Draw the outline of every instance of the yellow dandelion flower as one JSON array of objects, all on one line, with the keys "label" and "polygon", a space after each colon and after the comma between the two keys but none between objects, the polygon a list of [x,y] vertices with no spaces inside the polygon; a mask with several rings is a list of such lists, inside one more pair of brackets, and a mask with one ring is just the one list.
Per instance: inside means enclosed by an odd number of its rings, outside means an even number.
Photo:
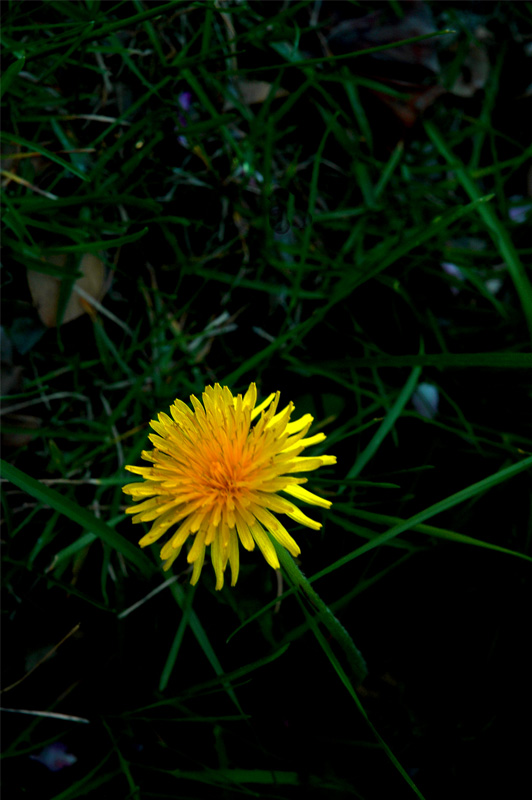
[{"label": "yellow dandelion flower", "polygon": [[236,583],[239,571],[239,542],[250,552],[257,544],[268,564],[277,570],[280,566],[276,552],[266,530],[295,557],[301,550],[274,513],[285,514],[291,519],[317,531],[322,525],[308,517],[288,498],[280,496],[279,492],[313,505],[330,508],[331,502],[300,487],[308,479],[292,475],[336,463],[335,456],[301,457],[300,453],[308,446],[322,441],[327,437],[322,433],[305,438],[313,419],[309,413],[290,423],[294,406],[291,402],[283,411],[277,412],[280,392],[273,393],[257,406],[257,386],[252,382],[245,395],[234,396],[227,386],[207,386],[202,396],[203,405],[192,395],[192,409],[177,398],[170,409],[171,417],[163,413],[150,423],[154,431],[149,438],[155,449],[143,452],[142,457],[154,465],[150,467],[125,466],[129,471],[142,476],[146,481],[125,485],[122,489],[140,503],[127,509],[134,523],[154,521],[150,530],[139,542],[141,548],[152,544],[179,522],[179,526],[160,550],[165,570],[170,568],[189,537],[194,538],[186,559],[193,565],[191,584],[198,582],[209,544],[218,590],[222,588],[227,562],[231,566],[232,586]]}]

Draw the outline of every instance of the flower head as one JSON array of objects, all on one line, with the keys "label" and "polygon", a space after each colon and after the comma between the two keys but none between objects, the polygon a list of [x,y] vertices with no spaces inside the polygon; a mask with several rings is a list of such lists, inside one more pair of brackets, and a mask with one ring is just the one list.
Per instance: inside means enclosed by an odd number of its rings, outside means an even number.
[{"label": "flower head", "polygon": [[324,433],[305,438],[313,419],[309,413],[290,423],[294,405],[290,402],[284,410],[277,412],[280,393],[271,394],[257,406],[257,387],[253,382],[246,393],[235,398],[227,386],[207,386],[202,396],[203,405],[192,395],[192,409],[177,398],[170,409],[171,417],[163,413],[150,423],[154,431],[149,438],[155,449],[142,452],[143,459],[153,463],[151,467],[126,466],[129,471],[142,476],[146,481],[128,484],[122,489],[140,503],[127,509],[134,523],[154,520],[151,530],[139,541],[141,548],[154,543],[174,525],[180,524],[160,551],[165,571],[171,567],[188,538],[193,540],[186,560],[193,565],[191,584],[198,581],[204,561],[206,548],[210,545],[211,559],[216,576],[216,589],[222,589],[227,562],[231,566],[232,586],[236,583],[239,570],[239,541],[249,552],[257,545],[268,563],[276,570],[280,567],[277,554],[266,530],[295,557],[300,553],[300,548],[273,512],[287,515],[291,519],[313,529],[321,529],[321,524],[309,518],[287,497],[279,496],[279,492],[310,504],[329,508],[331,502],[300,487],[307,479],[292,474],[316,469],[321,466],[336,463],[335,456],[300,457],[300,453],[307,447],[325,439]]}]

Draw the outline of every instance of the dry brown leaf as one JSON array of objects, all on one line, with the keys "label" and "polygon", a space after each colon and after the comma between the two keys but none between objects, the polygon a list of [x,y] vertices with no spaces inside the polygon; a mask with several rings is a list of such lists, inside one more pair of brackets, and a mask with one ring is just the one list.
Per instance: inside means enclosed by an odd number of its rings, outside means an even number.
[{"label": "dry brown leaf", "polygon": [[490,70],[490,63],[486,48],[484,46],[471,43],[467,54],[462,65],[462,71],[450,90],[452,94],[462,97],[472,97],[478,90],[483,89],[488,79]]},{"label": "dry brown leaf", "polygon": [[2,362],[0,370],[0,383],[2,394],[6,396],[16,392],[20,388],[23,369],[21,366],[14,366],[14,364]]},{"label": "dry brown leaf", "polygon": [[[406,12],[402,18],[391,16],[382,9],[361,17],[344,19],[331,28],[328,38],[328,44],[334,54],[354,52],[437,32],[430,8],[424,2],[412,2],[405,6]],[[439,74],[440,69],[436,51],[436,40],[430,39],[397,47],[371,54],[372,60],[398,62],[414,66],[422,67],[431,73]],[[349,15],[351,7],[345,3],[344,9]]]},{"label": "dry brown leaf", "polygon": [[[395,114],[401,121],[406,128],[412,127],[418,119],[420,113],[424,111],[440,96],[446,93],[445,87],[435,85],[415,92],[410,86],[410,97],[406,100],[393,97],[384,93],[375,91],[374,94],[385,104],[394,111]],[[395,86],[399,89],[402,88],[399,82],[395,82]]]},{"label": "dry brown leaf", "polygon": [[[106,291],[105,278],[105,271],[103,261],[93,253],[85,253],[81,259],[78,270],[82,275],[75,283],[62,320],[63,324],[74,320],[83,314],[91,310],[90,302],[76,292],[76,287],[100,303]],[[28,270],[27,274],[28,284],[33,301],[42,322],[48,327],[57,327],[57,312],[61,280],[51,275]],[[47,261],[55,266],[64,267],[68,258],[65,253],[48,256]]]},{"label": "dry brown leaf", "polygon": [[[266,100],[272,88],[272,84],[264,81],[257,81],[241,79],[236,81],[236,89],[243,102],[247,105],[262,103]],[[275,94],[275,98],[283,97],[289,94],[288,91],[282,88],[278,88]],[[235,108],[234,103],[229,99],[224,102],[223,110],[225,111]]]},{"label": "dry brown leaf", "polygon": [[[16,425],[19,430],[8,432],[4,427],[1,438],[3,447],[21,447],[26,445],[36,438],[32,431],[39,429],[42,423],[42,419],[36,416],[21,414],[8,414],[3,419],[3,426],[10,425]],[[23,432],[28,430],[28,433]]]},{"label": "dry brown leaf", "polygon": [[[436,38],[395,47],[380,52],[368,54],[362,62],[364,75],[409,95],[408,99],[395,98],[385,92],[373,91],[375,95],[392,110],[406,129],[412,127],[421,113],[446,91],[434,81],[440,72]],[[431,10],[425,3],[416,1],[404,4],[406,12],[402,18],[392,17],[382,9],[360,17],[341,20],[330,31],[327,41],[331,52],[336,55],[365,50],[436,32]],[[351,13],[349,4],[344,4],[347,13]]]}]

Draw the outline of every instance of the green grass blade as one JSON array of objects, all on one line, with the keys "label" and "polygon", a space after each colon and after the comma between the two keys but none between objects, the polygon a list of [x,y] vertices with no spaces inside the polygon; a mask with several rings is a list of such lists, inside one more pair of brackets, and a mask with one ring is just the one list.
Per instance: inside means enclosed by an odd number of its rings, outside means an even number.
[{"label": "green grass blade", "polygon": [[0,100],[9,88],[12,82],[23,68],[25,63],[25,55],[23,54],[7,68],[2,76],[0,84]]},{"label": "green grass blade", "polygon": [[247,74],[260,71],[285,69],[289,67],[297,67],[302,68],[315,65],[330,64],[373,54],[396,48],[415,44],[436,37],[444,36],[455,31],[448,29],[406,39],[391,43],[344,54],[333,56],[326,56],[288,61],[272,65],[264,65],[258,68],[253,68],[245,69],[241,71]]},{"label": "green grass blade", "polygon": [[359,455],[346,477],[348,479],[356,478],[375,454],[385,438],[392,429],[400,415],[416,388],[421,371],[421,367],[415,367],[393,405],[386,415],[383,421],[365,449]]},{"label": "green grass blade", "polygon": [[[532,562],[532,557],[526,554],[462,534],[455,531],[443,529],[438,527],[423,524],[419,524],[412,527],[413,531],[425,534],[432,537],[444,540],[467,544],[499,552]],[[350,511],[352,515],[365,520],[392,526],[401,524],[405,521],[389,515],[377,514],[351,506]],[[329,515],[339,524],[344,526],[345,522],[335,515]]]},{"label": "green grass blade", "polygon": [[347,364],[351,367],[358,368],[366,367],[371,368],[394,367],[431,367],[457,369],[476,367],[495,369],[532,369],[532,353],[504,352],[492,352],[490,353],[470,353],[454,354],[450,353],[432,354],[370,356],[358,358],[349,357],[341,365],[329,360],[326,365],[331,369],[335,369]]},{"label": "green grass blade", "polygon": [[189,615],[189,625],[195,637],[217,676],[223,679],[223,685],[229,696],[241,714],[243,713],[242,709],[234,691],[230,684],[211,644],[206,632],[197,615],[187,604],[187,598],[183,589],[179,584],[175,583],[171,585],[171,591],[179,606],[183,613],[187,612]]},{"label": "green grass blade", "polygon": [[208,769],[201,771],[174,770],[169,773],[180,780],[187,780],[222,787],[232,786],[234,790],[240,784],[279,785],[292,785],[297,786],[301,784],[299,773],[279,770],[273,770],[227,768],[223,769]]},{"label": "green grass blade", "polygon": [[27,148],[32,152],[37,152],[46,158],[56,163],[61,166],[66,170],[82,180],[87,181],[88,177],[71,163],[67,162],[62,158],[36,142],[29,141],[18,135],[13,133],[4,132],[0,132],[0,140],[8,144],[15,143]]},{"label": "green grass blade", "polygon": [[167,685],[175,666],[185,631],[189,623],[190,616],[195,590],[195,585],[186,590],[185,605],[182,616],[177,631],[171,646],[169,654],[164,666],[159,683],[159,691],[163,692]]},{"label": "green grass blade", "polygon": [[277,542],[274,537],[268,534],[277,553],[279,560],[291,583],[299,589],[308,598],[312,605],[317,610],[316,619],[324,625],[342,648],[359,683],[363,681],[367,674],[367,668],[364,658],[354,643],[349,633],[334,615],[328,606],[318,594],[296,564],[293,558],[284,547]]},{"label": "green grass blade", "polygon": [[488,195],[478,198],[466,205],[456,207],[436,217],[427,225],[421,225],[405,236],[397,236],[378,245],[366,255],[358,265],[358,269],[338,282],[329,305],[331,307],[342,300],[356,288],[385,270],[400,259],[432,238],[451,227],[455,222],[471,213],[480,206],[490,201],[494,195]]},{"label": "green grass blade", "polygon": [[424,796],[420,791],[412,780],[388,745],[380,735],[370,720],[356,693],[355,689],[327,641],[319,629],[315,621],[301,603],[306,614],[308,622],[317,640],[331,664],[371,730],[382,748],[391,762],[420,800],[425,800]]},{"label": "green grass blade", "polygon": [[[276,660],[284,654],[289,646],[289,642],[277,648],[274,652],[255,661],[237,668],[227,673],[223,673],[218,677],[179,691],[179,700],[183,697],[191,697],[203,694],[208,690],[218,686],[224,682],[230,682],[239,680],[260,668]],[[135,715],[141,712],[161,707],[167,706],[169,702],[173,702],[173,698],[167,698],[126,713],[129,715]],[[241,713],[239,719],[249,718],[248,715]]]},{"label": "green grass blade", "polygon": [[[509,270],[524,311],[529,329],[532,335],[532,284],[511,240],[507,229],[498,218],[493,208],[489,205],[482,203],[478,205],[477,210],[502,258]],[[454,155],[433,123],[426,122],[425,127],[427,134],[440,153],[446,160],[449,168],[453,170],[460,184],[472,200],[478,202],[481,198],[481,194],[476,184],[470,175],[465,165]]]},{"label": "green grass blade", "polygon": [[0,464],[1,475],[36,499],[50,506],[60,513],[65,515],[91,533],[96,535],[140,569],[144,575],[148,576],[154,573],[155,568],[137,547],[128,541],[100,519],[71,500],[50,487],[46,486],[15,467],[2,460]]},{"label": "green grass blade", "polygon": [[80,244],[59,246],[50,249],[45,252],[53,253],[74,253],[97,252],[110,247],[118,247],[124,244],[135,242],[144,236],[148,231],[148,227],[145,227],[137,232],[112,239],[89,242],[84,242]]},{"label": "green grass blade", "polygon": [[[314,575],[311,580],[313,581],[330,573],[339,567],[367,552],[387,542],[402,533],[413,528],[426,520],[482,493],[518,474],[532,467],[532,455],[517,463],[498,472],[432,505],[423,511],[396,525],[386,532],[341,558],[325,569]],[[527,560],[532,560],[526,555],[520,556]]]},{"label": "green grass blade", "polygon": [[[84,23],[85,27],[84,35],[81,37],[80,42],[87,39],[94,41],[107,36],[114,31],[134,27],[140,23],[149,19],[163,14],[168,11],[174,10],[179,3],[174,0],[157,6],[151,5],[149,9],[145,11],[125,19],[119,19],[112,22],[107,22],[98,28],[94,28],[88,21]],[[53,41],[47,43],[45,47],[35,48],[26,54],[28,60],[46,55],[48,56],[62,49],[71,44],[71,42],[65,41]]]}]

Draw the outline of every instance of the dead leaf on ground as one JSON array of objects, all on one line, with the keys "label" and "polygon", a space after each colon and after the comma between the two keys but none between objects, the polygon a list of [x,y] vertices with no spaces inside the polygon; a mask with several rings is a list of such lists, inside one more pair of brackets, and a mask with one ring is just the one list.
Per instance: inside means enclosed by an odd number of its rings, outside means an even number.
[{"label": "dead leaf on ground", "polygon": [[[383,45],[387,45],[419,36],[435,33],[436,29],[430,8],[422,2],[414,2],[409,5],[403,18],[391,17],[382,9],[362,17],[342,20],[332,28],[328,36],[328,44],[334,54],[346,53],[364,50]],[[430,73],[439,74],[440,67],[436,51],[437,45],[435,39],[429,39],[370,54],[373,60],[397,62],[424,68]]]},{"label": "dead leaf on ground", "polygon": [[461,66],[461,72],[457,79],[449,91],[454,95],[467,98],[472,97],[478,90],[483,89],[488,79],[490,71],[490,63],[486,48],[482,45],[478,45],[472,42]]},{"label": "dead leaf on ground", "polygon": [[437,98],[446,93],[445,87],[435,85],[419,90],[414,90],[410,85],[403,86],[396,80],[395,88],[409,92],[410,96],[405,100],[380,92],[374,91],[374,94],[386,105],[392,110],[406,128],[409,128],[413,126],[421,113],[425,111]]},{"label": "dead leaf on ground", "polygon": [[[436,38],[395,47],[383,51],[369,54],[363,72],[367,76],[405,94],[407,98],[397,98],[385,92],[373,90],[374,94],[389,107],[406,128],[412,127],[420,115],[446,90],[434,81],[440,72]],[[434,33],[436,29],[430,8],[421,2],[412,2],[406,8],[406,13],[402,19],[391,17],[383,9],[358,18],[345,19],[332,27],[327,39],[331,52],[336,55],[365,50],[415,37]]]},{"label": "dead leaf on ground", "polygon": [[[81,295],[87,295],[100,303],[107,290],[105,278],[105,270],[103,262],[98,256],[92,253],[85,253],[81,259],[78,270],[83,275],[75,282],[62,320],[64,324],[76,319],[84,313],[92,311],[93,307],[88,299]],[[48,327],[57,327],[57,313],[61,282],[60,278],[28,269],[27,274],[28,284],[33,301],[42,322]],[[59,267],[64,267],[67,261],[67,254],[55,254],[46,258],[47,262]],[[76,289],[80,290],[79,294]]]},{"label": "dead leaf on ground", "polygon": [[[264,81],[257,81],[241,79],[236,81],[235,87],[238,94],[242,101],[247,105],[262,103],[265,101],[271,92],[272,84]],[[234,102],[227,98],[223,108],[224,112],[235,108]],[[275,93],[274,97],[279,98],[288,95],[288,91],[282,88],[278,88]]]},{"label": "dead leaf on ground", "polygon": [[[39,429],[42,423],[42,419],[33,415],[17,414],[8,414],[3,417],[3,429],[1,439],[3,447],[19,448],[26,445],[35,439],[34,431]],[[17,430],[8,431],[4,428],[8,425],[16,426]]]}]

